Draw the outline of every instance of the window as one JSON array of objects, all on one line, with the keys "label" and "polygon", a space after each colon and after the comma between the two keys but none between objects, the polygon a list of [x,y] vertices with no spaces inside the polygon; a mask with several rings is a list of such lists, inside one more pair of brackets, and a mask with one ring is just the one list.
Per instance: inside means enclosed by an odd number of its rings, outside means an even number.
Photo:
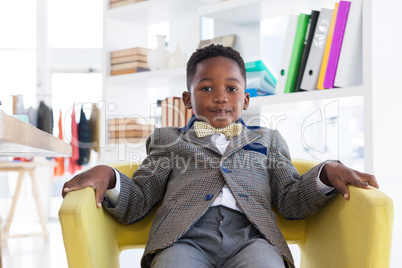
[{"label": "window", "polygon": [[0,0],[1,9],[0,10],[0,100],[2,104],[1,108],[7,113],[12,113],[12,99],[11,95],[27,95],[32,97],[26,98],[25,107],[32,105],[29,101],[35,94],[36,86],[36,52],[37,34],[36,30],[37,20],[37,1],[33,0],[10,1]]}]

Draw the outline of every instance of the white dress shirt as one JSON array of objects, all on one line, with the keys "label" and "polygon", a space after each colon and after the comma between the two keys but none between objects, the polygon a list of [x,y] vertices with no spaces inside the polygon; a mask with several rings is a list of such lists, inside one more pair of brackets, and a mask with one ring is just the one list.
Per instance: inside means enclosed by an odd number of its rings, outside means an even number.
[{"label": "white dress shirt", "polygon": [[[242,211],[238,206],[234,197],[227,184],[225,184],[221,191],[212,204],[211,207],[221,205],[238,211]],[[120,174],[115,169],[116,179],[116,186],[112,189],[106,191],[106,195],[109,199],[112,205],[115,206],[117,204],[120,192]],[[215,143],[217,147],[222,154],[223,155],[229,143],[224,134],[218,133],[211,136],[211,140]],[[319,190],[324,194],[328,193],[334,189],[333,187],[329,187],[320,181],[319,176],[322,170],[320,170],[316,179],[318,186]]]}]

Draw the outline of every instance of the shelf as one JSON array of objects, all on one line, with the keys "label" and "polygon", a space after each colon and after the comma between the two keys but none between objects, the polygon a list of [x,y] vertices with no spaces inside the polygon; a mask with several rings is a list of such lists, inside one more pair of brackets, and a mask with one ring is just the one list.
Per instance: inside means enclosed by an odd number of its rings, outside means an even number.
[{"label": "shelf", "polygon": [[170,69],[155,71],[151,71],[129,74],[112,76],[108,76],[106,80],[108,84],[113,85],[133,87],[137,88],[152,87],[166,87],[178,85],[186,86],[185,81],[186,68],[175,68],[174,69]]},{"label": "shelf", "polygon": [[247,1],[241,0],[231,0],[209,5],[198,7],[198,16],[208,17],[220,21],[237,25],[241,25],[258,22],[261,20],[273,17],[277,17],[292,14],[298,14],[302,12],[307,12],[308,14],[314,9],[319,10],[324,7],[333,7],[335,1],[331,0],[310,0],[306,1],[292,0],[287,1],[286,6],[282,1],[272,0],[251,0]]},{"label": "shelf", "polygon": [[355,87],[341,88],[337,88],[324,90],[320,90],[304,92],[299,92],[287,94],[279,95],[274,95],[250,98],[250,104],[249,108],[252,109],[266,106],[270,105],[287,104],[298,103],[308,101],[317,101],[331,99],[336,99],[348,97],[354,97],[363,96],[364,90],[362,86],[357,86]]},{"label": "shelf", "polygon": [[106,18],[144,25],[155,23],[177,19],[186,16],[196,16],[197,8],[206,3],[199,0],[184,1],[186,0],[153,0],[151,1],[146,1],[107,10]]}]

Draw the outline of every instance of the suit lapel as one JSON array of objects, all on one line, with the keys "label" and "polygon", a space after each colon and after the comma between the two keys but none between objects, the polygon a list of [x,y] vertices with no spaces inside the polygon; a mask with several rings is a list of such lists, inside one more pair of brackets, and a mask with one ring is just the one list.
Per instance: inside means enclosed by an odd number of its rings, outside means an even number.
[{"label": "suit lapel", "polygon": [[203,148],[211,150],[216,153],[220,155],[222,154],[213,142],[212,143],[211,136],[208,136],[200,138],[197,137],[193,127],[185,132],[183,139],[189,142],[199,146]]},{"label": "suit lapel", "polygon": [[246,127],[248,126],[244,126],[242,132],[238,135],[240,136],[233,137],[228,146],[223,156],[225,158],[229,156],[238,150],[251,143],[260,137],[260,135],[255,132],[251,131]]}]

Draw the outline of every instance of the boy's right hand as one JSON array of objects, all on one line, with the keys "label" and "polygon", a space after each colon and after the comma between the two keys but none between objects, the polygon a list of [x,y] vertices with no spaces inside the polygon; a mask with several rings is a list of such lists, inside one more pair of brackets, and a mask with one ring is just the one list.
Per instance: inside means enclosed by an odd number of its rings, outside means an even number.
[{"label": "boy's right hand", "polygon": [[97,207],[100,208],[106,192],[106,190],[115,188],[116,182],[116,176],[114,171],[111,167],[104,165],[99,165],[90,169],[75,176],[69,181],[65,183],[62,190],[63,199],[68,192],[81,189],[88,187],[92,187],[95,191],[95,196]]}]

